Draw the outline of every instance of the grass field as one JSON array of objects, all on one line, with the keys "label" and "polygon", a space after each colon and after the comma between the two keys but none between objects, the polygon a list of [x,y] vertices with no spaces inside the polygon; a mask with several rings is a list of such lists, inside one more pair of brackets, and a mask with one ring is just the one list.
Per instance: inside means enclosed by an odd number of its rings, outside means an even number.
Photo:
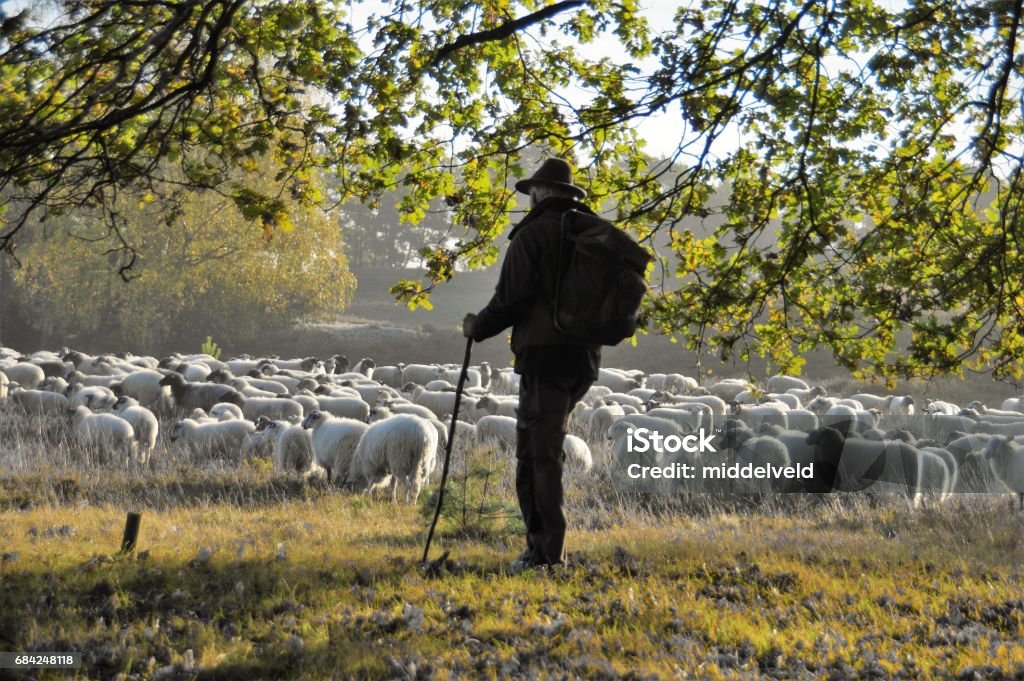
[{"label": "grass field", "polygon": [[[275,474],[267,461],[196,463],[159,444],[161,455],[148,469],[96,464],[74,452],[60,428],[48,431],[42,447],[30,438],[40,424],[6,413],[0,437],[0,649],[11,651],[81,651],[86,665],[73,675],[62,671],[0,672],[0,678],[160,679],[749,678],[1020,678],[1024,673],[1024,603],[1021,592],[1024,521],[1004,497],[963,499],[913,510],[903,501],[796,497],[751,498],[617,495],[605,475],[573,472],[568,481],[570,563],[564,570],[508,575],[507,565],[521,547],[515,524],[501,515],[511,500],[509,459],[487,449],[459,453],[450,490],[457,499],[475,465],[486,464],[488,490],[466,506],[495,505],[475,520],[449,514],[431,556],[451,553],[428,570],[419,565],[430,494],[417,506],[397,505],[334,489],[321,478]],[[135,555],[117,555],[126,511],[143,511],[142,530]]]}]

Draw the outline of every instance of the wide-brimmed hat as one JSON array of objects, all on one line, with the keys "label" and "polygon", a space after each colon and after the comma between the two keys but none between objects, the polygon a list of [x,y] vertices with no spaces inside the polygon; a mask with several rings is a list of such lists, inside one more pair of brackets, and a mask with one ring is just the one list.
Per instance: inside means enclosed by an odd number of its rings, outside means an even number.
[{"label": "wide-brimmed hat", "polygon": [[573,183],[571,166],[565,161],[557,158],[550,158],[545,160],[538,170],[530,177],[516,183],[515,190],[528,195],[530,186],[537,184],[543,184],[565,188],[573,192],[581,199],[586,196],[586,191]]}]

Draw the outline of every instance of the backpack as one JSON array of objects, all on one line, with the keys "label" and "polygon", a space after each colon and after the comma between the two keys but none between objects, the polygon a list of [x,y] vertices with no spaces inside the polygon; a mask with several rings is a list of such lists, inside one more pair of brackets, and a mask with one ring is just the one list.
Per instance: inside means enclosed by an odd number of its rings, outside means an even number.
[{"label": "backpack", "polygon": [[634,334],[637,328],[639,310],[647,289],[644,273],[652,256],[631,237],[602,218],[576,210],[569,210],[562,215],[559,254],[560,273],[556,280],[554,306],[554,326],[559,331],[593,344],[615,345]]}]

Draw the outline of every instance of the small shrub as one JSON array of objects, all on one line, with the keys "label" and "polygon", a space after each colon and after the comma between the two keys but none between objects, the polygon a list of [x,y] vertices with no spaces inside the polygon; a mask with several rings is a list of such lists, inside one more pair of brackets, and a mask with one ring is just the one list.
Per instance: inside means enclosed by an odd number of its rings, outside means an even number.
[{"label": "small shrub", "polygon": [[[506,474],[506,464],[494,449],[479,453],[472,462],[452,472],[449,478],[439,520],[439,531],[460,537],[488,540],[501,540],[517,534],[525,534],[525,528],[518,506],[501,493],[506,489],[502,479]],[[432,518],[436,508],[439,489],[435,489],[421,500],[421,514],[426,518]]]},{"label": "small shrub", "polygon": [[201,347],[202,352],[209,355],[215,359],[219,359],[221,354],[221,349],[216,342],[212,341],[212,336],[208,335]]}]

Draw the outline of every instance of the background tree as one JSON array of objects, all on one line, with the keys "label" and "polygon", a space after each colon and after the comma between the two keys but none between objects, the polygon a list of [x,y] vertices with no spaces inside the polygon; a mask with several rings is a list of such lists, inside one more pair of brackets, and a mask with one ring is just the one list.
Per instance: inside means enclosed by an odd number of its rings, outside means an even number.
[{"label": "background tree", "polygon": [[288,205],[290,227],[277,230],[268,241],[230,200],[209,190],[181,198],[176,212],[169,212],[152,197],[124,198],[109,208],[120,233],[138,249],[129,285],[118,281],[115,272],[124,265],[125,253],[109,247],[107,227],[94,211],[79,211],[34,227],[23,242],[25,264],[14,272],[14,300],[45,338],[156,353],[198,347],[210,335],[222,346],[239,348],[266,332],[290,327],[297,319],[331,315],[346,307],[355,289],[355,279],[348,269],[335,217],[318,209]]},{"label": "background tree", "polygon": [[[704,352],[770,354],[781,369],[798,369],[801,351],[824,344],[845,367],[891,377],[976,368],[1010,376],[1024,374],[1024,293],[1020,268],[1022,132],[1020,39],[1021,0],[914,0],[894,7],[869,0],[774,2],[715,0],[680,7],[672,19],[650,27],[634,1],[566,0],[543,6],[514,2],[392,2],[362,19],[336,3],[226,0],[129,3],[98,0],[62,3],[60,17],[42,24],[20,14],[0,24],[0,187],[11,208],[0,231],[0,246],[11,252],[29,217],[95,203],[107,209],[124,189],[169,198],[168,186],[210,187],[230,197],[271,231],[286,213],[264,184],[238,184],[228,171],[249,157],[270,153],[283,169],[274,179],[302,202],[317,202],[308,177],[317,166],[332,169],[340,201],[357,198],[376,208],[383,193],[401,187],[400,215],[415,224],[442,198],[461,234],[430,249],[426,268],[433,281],[451,277],[456,262],[478,267],[496,259],[495,236],[507,226],[511,181],[524,175],[520,152],[531,145],[576,159],[591,197],[642,238],[669,243],[676,257],[651,274],[655,288],[647,311],[652,327]],[[634,128],[638,120],[663,112],[677,113],[684,129],[676,149],[658,162],[647,158]],[[135,246],[110,222],[110,236],[123,250],[121,275],[130,276]],[[709,238],[679,228],[690,217],[723,219]],[[395,290],[415,304],[431,287],[404,281]],[[181,181],[165,177],[161,159],[180,165]],[[724,187],[731,193],[720,210],[706,199]],[[582,47],[599,41],[607,52],[600,58]]]}]

